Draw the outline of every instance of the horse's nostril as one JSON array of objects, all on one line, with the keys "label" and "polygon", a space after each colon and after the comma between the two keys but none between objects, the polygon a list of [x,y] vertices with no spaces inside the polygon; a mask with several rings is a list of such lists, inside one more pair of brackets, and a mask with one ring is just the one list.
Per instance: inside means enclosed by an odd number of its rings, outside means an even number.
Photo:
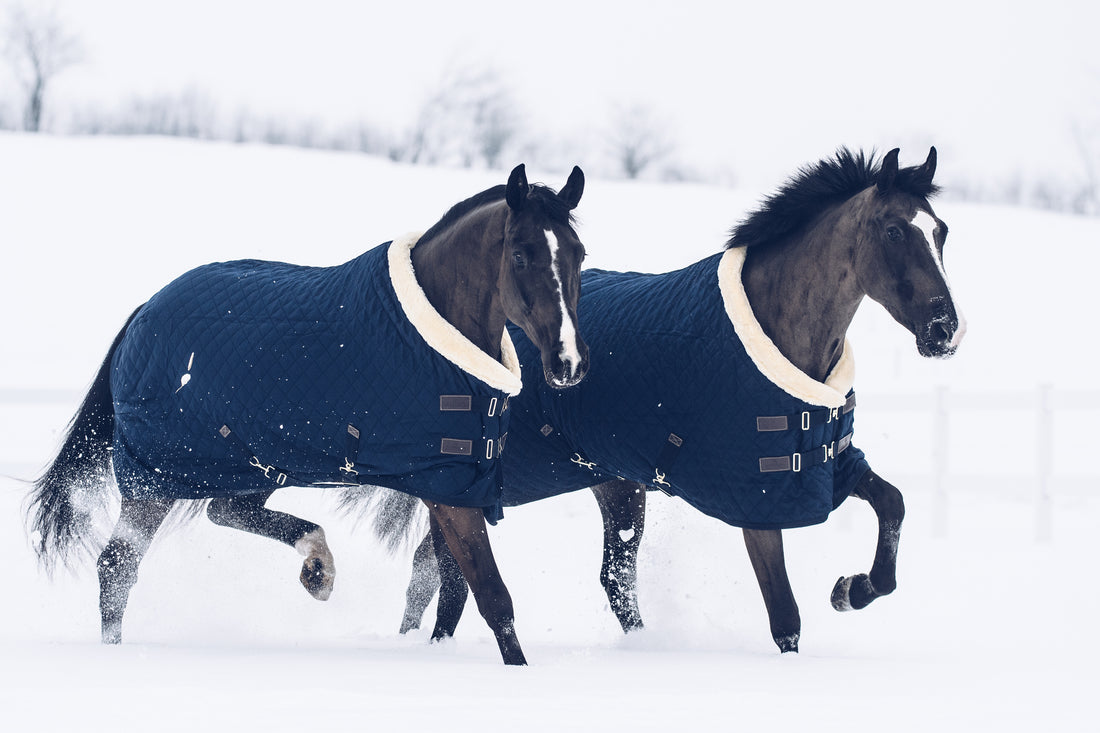
[{"label": "horse's nostril", "polygon": [[952,335],[949,329],[944,324],[936,323],[931,326],[930,334],[932,342],[941,343],[945,343],[951,340]]}]

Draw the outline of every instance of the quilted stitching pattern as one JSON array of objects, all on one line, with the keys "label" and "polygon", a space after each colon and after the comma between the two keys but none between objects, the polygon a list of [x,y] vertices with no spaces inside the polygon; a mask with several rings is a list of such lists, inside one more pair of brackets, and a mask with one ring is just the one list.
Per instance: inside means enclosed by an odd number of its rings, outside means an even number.
[{"label": "quilted stitching pattern", "polygon": [[[837,460],[803,463],[801,472],[760,473],[759,458],[808,451],[824,456],[821,446],[836,441],[852,430],[854,413],[807,431],[757,432],[756,417],[762,415],[798,415],[804,410],[822,410],[787,394],[759,373],[748,357],[724,311],[717,279],[719,254],[679,271],[660,275],[584,271],[580,306],[581,331],[590,346],[591,369],[582,384],[567,390],[552,390],[534,379],[539,356],[520,331],[512,332],[528,387],[513,401],[514,413],[508,452],[504,455],[505,505],[515,505],[590,486],[614,475],[655,486],[657,468],[663,469],[666,492],[681,497],[703,512],[739,527],[789,528],[822,522],[868,468],[861,451],[851,446]],[[656,465],[671,433],[683,439],[674,463],[666,467]],[[574,453],[596,465],[592,470],[570,460]],[[554,429],[544,436],[545,424]]]},{"label": "quilted stitching pattern", "polygon": [[[293,485],[348,481],[383,485],[451,505],[484,507],[490,517],[499,516],[500,460],[486,457],[487,442],[505,433],[508,413],[491,418],[477,412],[440,411],[440,394],[465,394],[504,399],[505,394],[470,376],[431,349],[405,318],[388,276],[386,243],[337,268],[314,268],[255,260],[210,264],[185,274],[156,294],[133,320],[113,362],[112,385],[116,415],[114,467],[123,496],[189,498],[233,495],[272,489],[279,472]],[[470,457],[441,454],[443,437],[473,441]],[[359,430],[358,443],[348,441],[348,424]],[[223,425],[232,430],[230,439],[218,434]],[[267,474],[251,463],[274,466]],[[350,465],[357,473],[339,470]]]}]

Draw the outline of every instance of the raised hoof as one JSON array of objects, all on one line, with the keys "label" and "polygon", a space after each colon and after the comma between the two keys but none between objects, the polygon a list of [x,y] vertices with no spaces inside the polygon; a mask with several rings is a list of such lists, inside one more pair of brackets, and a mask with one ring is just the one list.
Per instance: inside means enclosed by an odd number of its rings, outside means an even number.
[{"label": "raised hoof", "polygon": [[865,608],[879,595],[876,591],[867,574],[860,574],[855,576],[842,577],[837,581],[831,594],[831,604],[836,611],[843,612]]},{"label": "raised hoof", "polygon": [[320,558],[311,558],[304,561],[300,577],[300,581],[310,595],[319,600],[327,601],[332,592],[334,579],[333,574],[327,571],[324,564]]},{"label": "raised hoof", "polygon": [[774,637],[774,640],[781,653],[798,653],[799,632],[787,635]]}]

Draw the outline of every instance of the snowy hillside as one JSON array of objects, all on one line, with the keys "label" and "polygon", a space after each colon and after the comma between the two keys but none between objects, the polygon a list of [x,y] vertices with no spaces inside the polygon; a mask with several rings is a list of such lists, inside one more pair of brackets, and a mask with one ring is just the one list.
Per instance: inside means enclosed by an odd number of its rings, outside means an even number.
[{"label": "snowy hillside", "polygon": [[[314,491],[285,490],[271,504],[324,524],[337,559],[336,590],[328,603],[315,602],[297,584],[299,558],[287,548],[200,521],[157,539],[129,605],[122,647],[100,647],[95,572],[49,579],[37,572],[22,529],[23,482],[44,466],[115,333],[132,309],[175,276],[200,263],[247,257],[333,265],[406,231],[426,228],[459,199],[503,181],[506,173],[407,167],[357,155],[157,139],[57,138],[0,134],[0,313],[0,544],[10,568],[0,629],[0,718],[16,730],[348,729],[559,730],[775,727],[779,730],[839,730],[867,724],[906,730],[1090,729],[1099,645],[1090,630],[1100,611],[1089,538],[1100,516],[1100,471],[1092,460],[1097,351],[1091,333],[1100,220],[939,201],[936,212],[951,226],[945,262],[970,330],[955,360],[922,361],[909,335],[872,302],[865,305],[853,329],[861,407],[856,439],[877,471],[899,485],[908,501],[896,593],[857,613],[836,614],[827,599],[836,577],[869,570],[875,543],[874,513],[854,499],[822,526],[785,533],[789,569],[804,621],[800,655],[777,653],[739,532],[663,497],[652,497],[640,565],[644,632],[624,638],[598,585],[600,528],[595,502],[585,492],[509,511],[492,536],[530,668],[506,669],[472,602],[453,642],[429,646],[427,631],[397,635],[410,556],[388,557]],[[590,266],[652,271],[681,267],[721,248],[729,228],[767,192],[589,180],[577,214]],[[565,173],[528,169],[529,178],[560,188]],[[902,150],[902,165],[922,162],[928,150]]]}]

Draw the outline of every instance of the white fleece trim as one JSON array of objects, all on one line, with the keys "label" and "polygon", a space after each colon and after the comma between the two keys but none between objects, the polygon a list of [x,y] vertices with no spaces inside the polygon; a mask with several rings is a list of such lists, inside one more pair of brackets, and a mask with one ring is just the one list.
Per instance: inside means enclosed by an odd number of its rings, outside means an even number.
[{"label": "white fleece trim", "polygon": [[753,312],[745,291],[741,275],[746,253],[744,246],[727,250],[721,258],[718,267],[719,286],[726,312],[749,356],[760,372],[772,382],[789,394],[807,403],[832,408],[843,406],[854,383],[854,359],[849,341],[845,339],[844,350],[840,359],[824,383],[816,381],[800,370],[786,358],[764,332]]},{"label": "white fleece trim", "polygon": [[498,362],[470,341],[436,311],[416,279],[411,259],[411,250],[423,233],[411,233],[393,240],[388,249],[389,274],[398,299],[407,318],[432,349],[472,376],[512,396],[519,394],[522,388],[521,373],[517,353],[506,328],[503,332],[501,342],[502,360]]}]

